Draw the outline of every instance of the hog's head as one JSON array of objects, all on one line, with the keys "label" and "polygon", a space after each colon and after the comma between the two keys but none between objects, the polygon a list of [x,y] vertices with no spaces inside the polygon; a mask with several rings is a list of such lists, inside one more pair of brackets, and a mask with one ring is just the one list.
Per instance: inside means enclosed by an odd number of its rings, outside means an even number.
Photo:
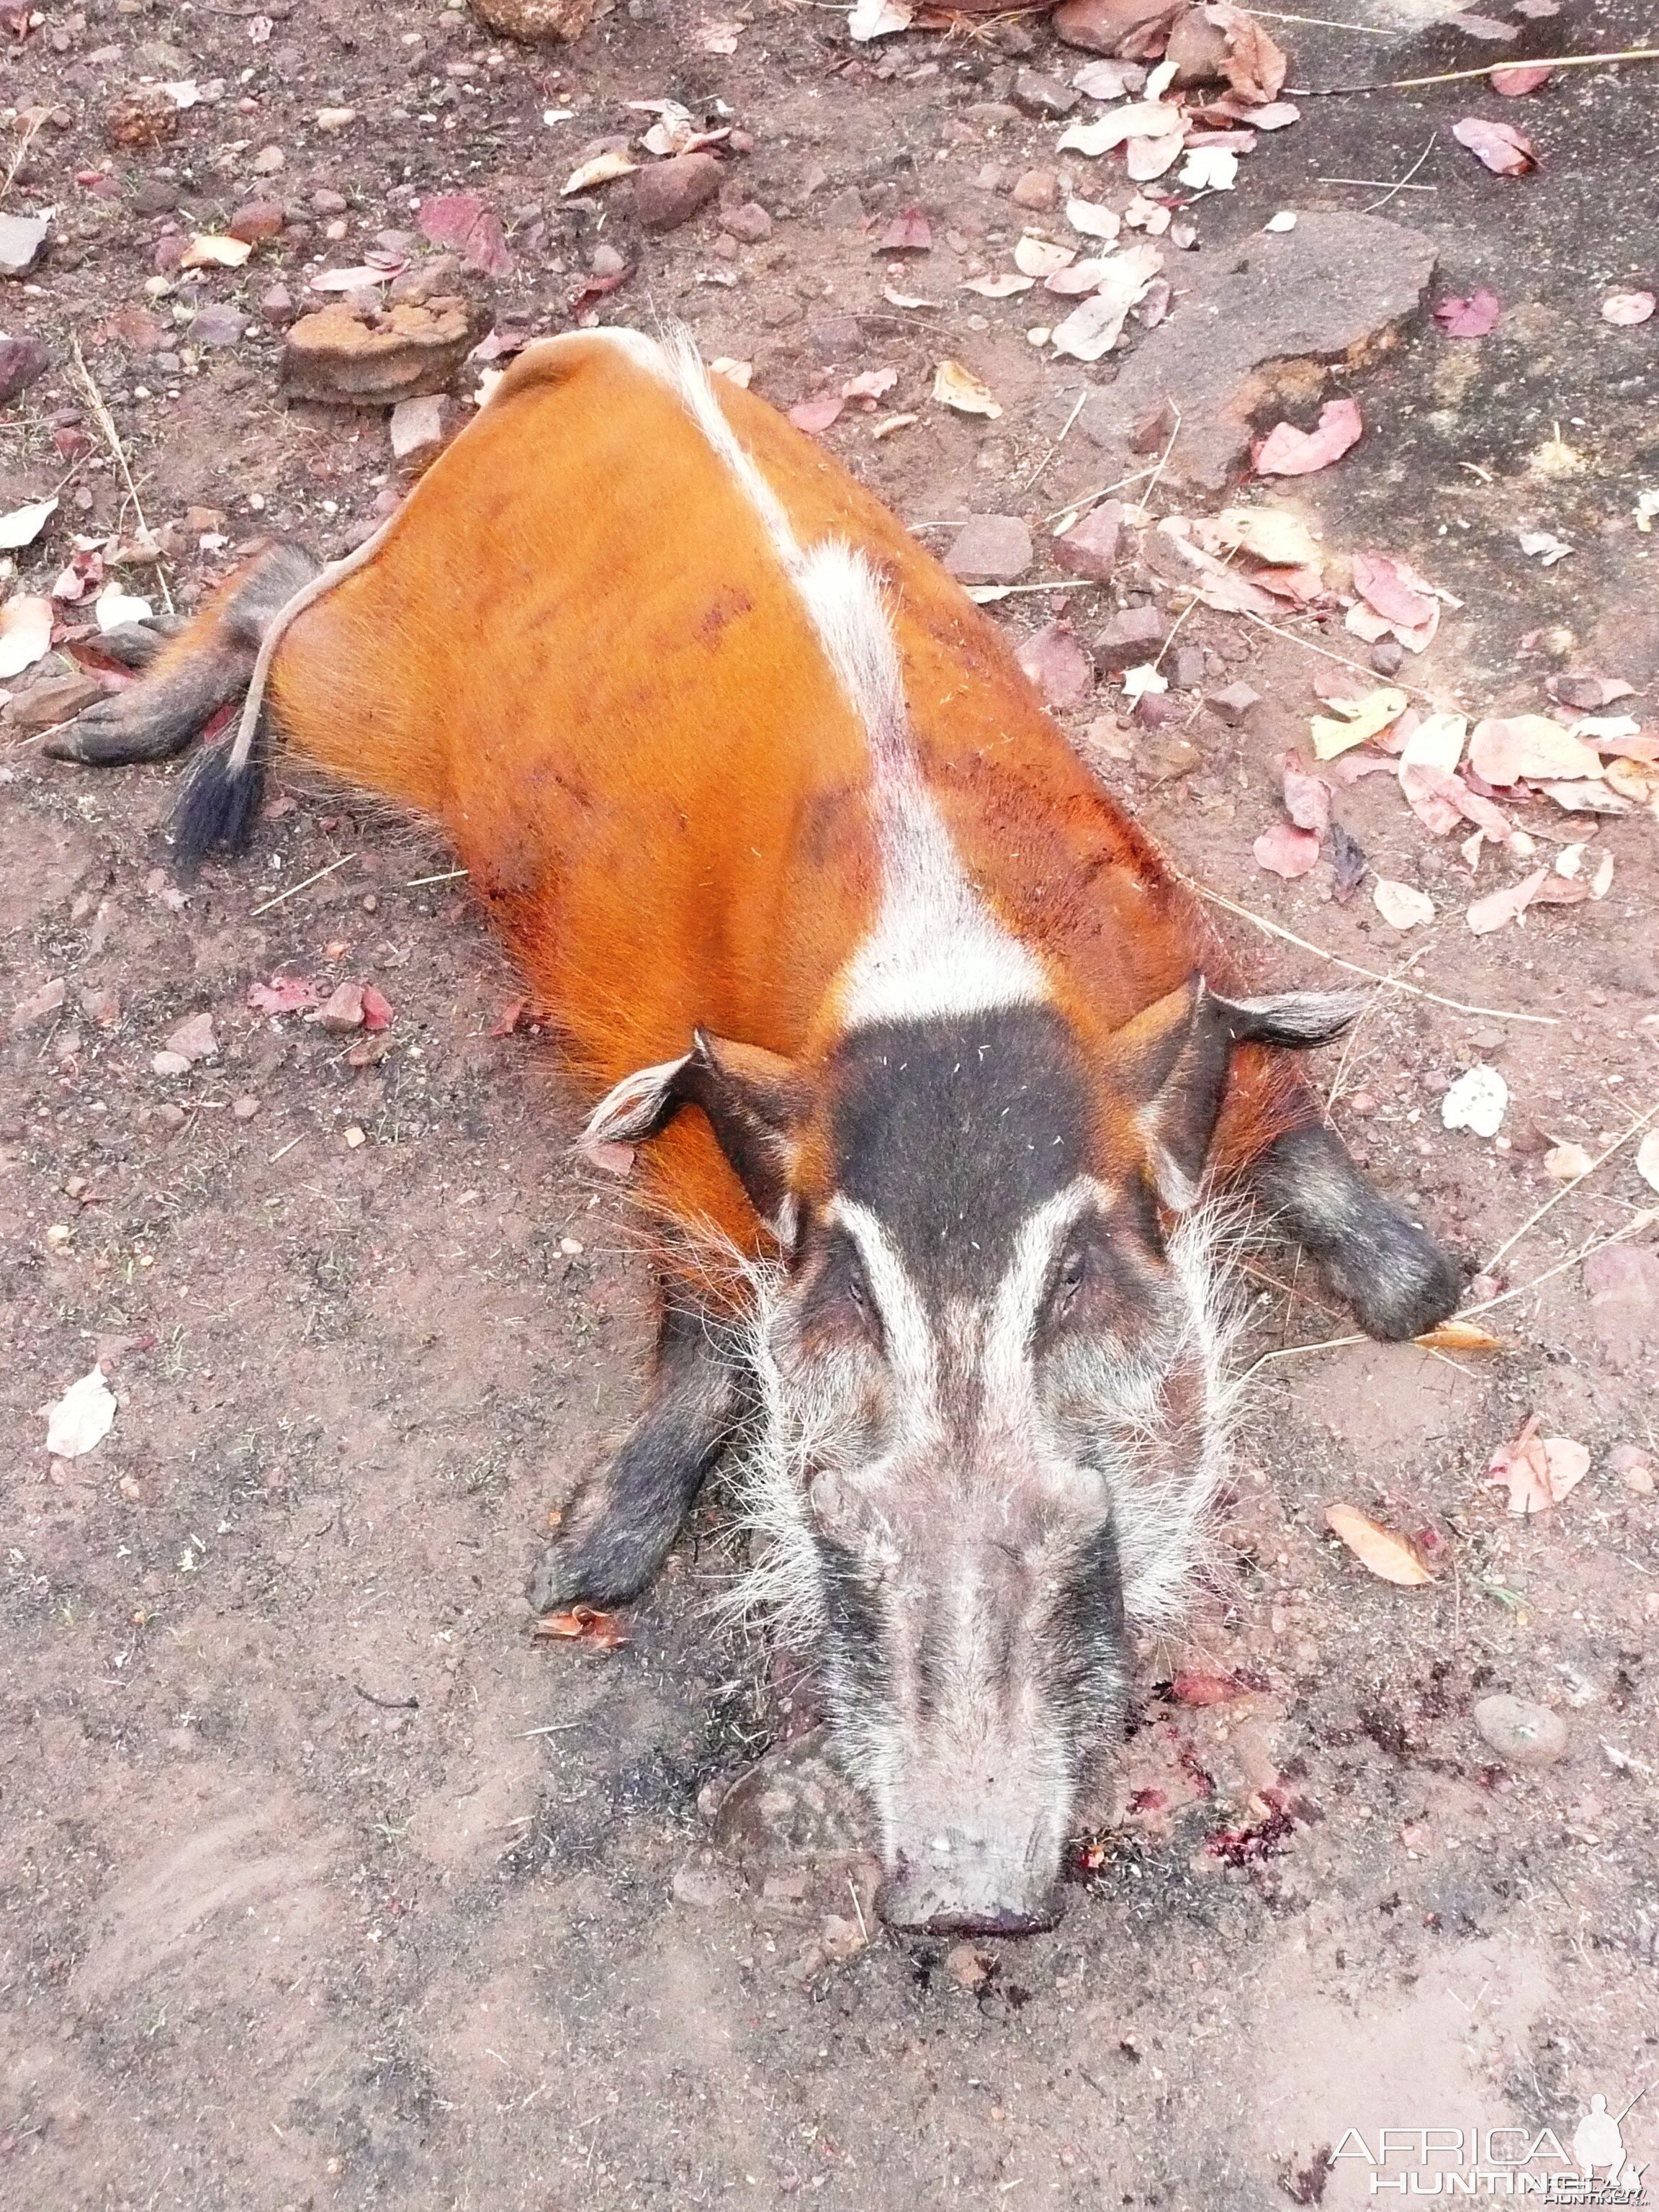
[{"label": "hog's head", "polygon": [[1352,1015],[1351,1001],[1306,995],[1230,1002],[1195,979],[1092,1048],[1051,1005],[850,1030],[811,1069],[706,1037],[667,1077],[675,1095],[702,1106],[781,1247],[780,1265],[761,1272],[752,1340],[762,1410],[747,1480],[758,1561],[743,1592],[814,1659],[843,1755],[877,1808],[889,1876],[881,1906],[890,1924],[917,1931],[1015,1933],[1051,1923],[1064,1844],[1087,1756],[1116,1729],[1129,1671],[1128,1630],[1168,1617],[1191,1565],[1195,1525],[1218,1473],[1225,1428],[1224,1325],[1206,1209],[1197,1204],[1233,1046],[1245,1040],[1299,1046],[1325,1041]]}]

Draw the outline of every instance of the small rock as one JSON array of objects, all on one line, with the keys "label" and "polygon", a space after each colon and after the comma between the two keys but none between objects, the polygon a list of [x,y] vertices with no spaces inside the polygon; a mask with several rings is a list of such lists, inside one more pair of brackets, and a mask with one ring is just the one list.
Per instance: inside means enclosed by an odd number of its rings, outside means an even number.
[{"label": "small rock", "polygon": [[1048,623],[1023,643],[1017,653],[1019,665],[1051,711],[1070,711],[1083,704],[1095,688],[1095,669],[1091,655],[1068,622],[1062,618]]},{"label": "small rock", "polygon": [[409,301],[392,303],[366,323],[337,304],[301,318],[288,332],[282,366],[282,387],[289,396],[339,404],[383,404],[446,391],[491,319],[487,310],[458,297],[422,304]]},{"label": "small rock", "polygon": [[113,1027],[119,1020],[121,1007],[118,993],[106,987],[88,987],[79,992],[77,1001],[81,1010],[89,1019],[106,1028]]},{"label": "small rock", "polygon": [[153,1073],[161,1078],[175,1078],[190,1073],[191,1063],[186,1056],[169,1050],[161,1050],[152,1055],[151,1065]]},{"label": "small rock", "polygon": [[629,266],[624,255],[608,242],[602,241],[594,247],[589,261],[590,269],[594,276],[605,277],[622,275]]},{"label": "small rock", "polygon": [[1221,690],[1209,694],[1207,702],[1211,708],[1230,725],[1237,726],[1244,721],[1252,710],[1262,703],[1262,696],[1247,684],[1240,681]]},{"label": "small rock", "polygon": [[580,37],[600,11],[601,0],[468,0],[474,13],[492,29],[508,37],[526,42],[574,40]]},{"label": "small rock", "polygon": [[167,1054],[182,1057],[188,1065],[216,1057],[218,1048],[211,1012],[201,1012],[179,1023],[165,1040]]},{"label": "small rock", "polygon": [[284,227],[285,211],[281,204],[273,201],[264,200],[247,203],[234,211],[227,226],[227,234],[246,242],[256,243],[277,236]]},{"label": "small rock", "polygon": [[1183,645],[1176,647],[1167,664],[1168,678],[1172,690],[1185,691],[1196,690],[1202,684],[1206,658],[1200,646]]},{"label": "small rock", "polygon": [[332,1033],[346,1034],[362,1026],[365,1018],[364,992],[362,983],[346,981],[337,986],[318,1016],[319,1025]]},{"label": "small rock", "polygon": [[231,1109],[234,1118],[239,1121],[246,1122],[255,1118],[260,1110],[260,1100],[251,1095],[244,1094],[237,1097],[232,1102]]},{"label": "small rock", "polygon": [[1619,1477],[1624,1486],[1633,1494],[1648,1497],[1655,1494],[1656,1480],[1651,1455],[1639,1446],[1626,1443],[1615,1446],[1609,1455],[1609,1470]]},{"label": "small rock", "polygon": [[12,400],[46,371],[51,360],[45,344],[35,337],[8,338],[0,338],[0,405]]},{"label": "small rock", "polygon": [[832,1914],[825,1916],[821,1924],[817,1941],[825,1958],[836,1963],[847,1963],[868,1946],[868,1936],[857,1919]]},{"label": "small rock", "polygon": [[[154,1110],[154,1118],[167,1128],[175,1131],[183,1127],[188,1117],[184,1108],[170,1102],[157,1106]],[[182,1071],[173,1068],[163,1069],[158,1066],[155,1071],[159,1073],[176,1073]],[[169,1054],[156,1055],[158,1060],[169,1058]]]},{"label": "small rock", "polygon": [[1012,96],[1014,105],[1025,115],[1039,119],[1059,119],[1070,114],[1079,104],[1080,94],[1054,78],[1031,69],[1020,69],[1016,74]]},{"label": "small rock", "polygon": [[1127,441],[1130,450],[1138,456],[1157,452],[1165,446],[1177,427],[1180,419],[1173,403],[1164,397],[1135,422],[1129,432]]},{"label": "small rock", "polygon": [[311,196],[311,205],[314,212],[326,216],[343,215],[347,212],[349,204],[347,198],[337,191],[325,187],[321,187],[313,191]]},{"label": "small rock", "polygon": [[1506,1764],[1523,1769],[1551,1765],[1561,1758],[1568,1747],[1568,1729],[1559,1716],[1547,1707],[1510,1695],[1494,1695],[1479,1701],[1472,1712],[1480,1735]]},{"label": "small rock", "polygon": [[130,204],[136,213],[152,215],[171,212],[179,204],[179,193],[176,185],[158,177],[145,177],[134,187]]},{"label": "small rock", "polygon": [[7,711],[8,723],[16,730],[33,732],[67,721],[103,697],[106,688],[101,679],[88,672],[79,671],[66,676],[52,677],[35,682],[26,690],[15,695]]},{"label": "small rock", "polygon": [[227,304],[210,301],[198,309],[190,326],[190,337],[194,343],[207,348],[222,348],[237,344],[245,334],[247,325],[246,319],[239,310]]},{"label": "small rock", "polygon": [[46,217],[0,214],[0,275],[18,277],[27,275],[34,264],[46,241],[49,226]]},{"label": "small rock", "polygon": [[717,193],[721,179],[721,164],[712,153],[699,151],[669,158],[639,173],[635,180],[635,212],[641,225],[650,231],[667,231],[683,225]]},{"label": "small rock", "polygon": [[744,243],[757,243],[769,237],[773,229],[772,221],[766,210],[757,202],[749,201],[723,210],[720,217],[720,228],[732,237]]},{"label": "small rock", "polygon": [[436,394],[400,401],[392,410],[389,425],[390,441],[394,457],[402,459],[444,442],[442,401]]},{"label": "small rock", "polygon": [[61,977],[49,981],[15,1006],[10,1018],[11,1027],[19,1030],[32,1026],[56,1013],[64,1005],[68,988]]},{"label": "small rock", "polygon": [[1370,656],[1372,666],[1380,673],[1389,677],[1396,674],[1404,664],[1405,649],[1396,638],[1382,638],[1372,645]]},{"label": "small rock", "polygon": [[[1152,785],[1172,781],[1191,772],[1202,763],[1202,754],[1187,736],[1173,731],[1158,729],[1136,743],[1133,763],[1138,774]],[[1167,702],[1158,695],[1148,694],[1142,698],[1139,708],[1143,718],[1148,707],[1164,708]]]},{"label": "small rock", "polygon": [[1619,1371],[1651,1371],[1659,1355],[1659,1249],[1622,1243],[1592,1253],[1583,1261],[1583,1275],[1595,1326],[1608,1365]]},{"label": "small rock", "polygon": [[1129,763],[1133,757],[1133,741],[1129,729],[1115,717],[1109,714],[1097,717],[1089,724],[1082,733],[1082,741],[1086,750],[1115,763]]},{"label": "small rock", "polygon": [[1109,580],[1113,571],[1121,533],[1124,510],[1120,501],[1109,500],[1094,507],[1069,531],[1053,541],[1051,550],[1055,565],[1067,574],[1103,582]]},{"label": "small rock", "polygon": [[696,1908],[708,1908],[729,1901],[735,1893],[730,1875],[720,1868],[692,1861],[678,1867],[671,1880],[671,1893],[676,1902]]},{"label": "small rock", "polygon": [[1228,47],[1224,33],[1209,21],[1202,6],[1185,7],[1171,26],[1164,58],[1175,68],[1174,84],[1183,88],[1214,82],[1223,77]]},{"label": "small rock", "polygon": [[1441,1121],[1448,1131],[1468,1130],[1479,1137],[1490,1138],[1498,1133],[1509,1103],[1508,1084],[1499,1072],[1485,1062],[1476,1064],[1453,1082],[1441,1100]]},{"label": "small rock", "polygon": [[172,96],[161,85],[136,87],[116,100],[105,112],[105,140],[112,149],[146,150],[161,146],[178,134],[180,127],[180,110]]},{"label": "small rock", "polygon": [[285,167],[286,156],[283,149],[273,144],[261,149],[254,156],[250,165],[252,171],[259,175],[276,174]]},{"label": "small rock", "polygon": [[962,528],[945,556],[944,566],[950,574],[965,584],[981,585],[1011,582],[1024,575],[1033,562],[1033,546],[1030,531],[1024,522],[1015,517],[993,514],[972,517]]},{"label": "small rock", "polygon": [[1053,171],[1035,168],[1023,173],[1015,182],[1011,196],[1016,204],[1028,210],[1042,212],[1050,211],[1057,205],[1060,193],[1060,179]]},{"label": "small rock", "polygon": [[1098,635],[1094,647],[1097,663],[1103,672],[1117,672],[1152,658],[1163,642],[1165,633],[1164,617],[1154,605],[1123,608],[1111,617]]},{"label": "small rock", "polygon": [[279,283],[270,287],[262,296],[259,302],[261,313],[265,320],[275,327],[283,327],[292,320],[295,313],[295,302],[291,293],[287,286]]},{"label": "small rock", "polygon": [[[863,332],[857,317],[845,313],[809,316],[806,325],[807,343],[815,357],[825,365],[850,362],[856,358],[863,347]],[[799,310],[789,319],[794,321]]]},{"label": "small rock", "polygon": [[1110,55],[1128,52],[1133,46],[1138,58],[1139,41],[1150,40],[1152,28],[1162,25],[1174,12],[1173,0],[1063,0],[1050,19],[1054,33],[1064,43],[1095,53]]},{"label": "small rock", "polygon": [[954,1944],[945,1954],[943,1962],[945,1972],[961,1989],[972,1992],[981,1989],[994,1972],[994,1961],[991,1955],[968,1943]]}]

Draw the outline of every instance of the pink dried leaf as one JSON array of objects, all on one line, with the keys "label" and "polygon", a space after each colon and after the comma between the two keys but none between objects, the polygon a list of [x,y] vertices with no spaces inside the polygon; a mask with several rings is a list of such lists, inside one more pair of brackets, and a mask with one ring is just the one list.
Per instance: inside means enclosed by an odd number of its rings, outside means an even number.
[{"label": "pink dried leaf", "polygon": [[1522,134],[1508,124],[1469,116],[1453,125],[1453,137],[1495,174],[1515,176],[1527,173],[1536,167],[1535,151]]},{"label": "pink dried leaf", "polygon": [[1389,623],[1415,630],[1433,621],[1438,603],[1420,586],[1420,580],[1407,562],[1398,557],[1358,550],[1352,556],[1353,585],[1363,599]]},{"label": "pink dried leaf", "polygon": [[434,244],[458,252],[465,264],[494,278],[512,275],[516,264],[506,246],[500,217],[478,194],[459,192],[433,196],[422,201],[418,219],[422,234]]},{"label": "pink dried leaf", "polygon": [[892,218],[883,228],[873,241],[872,250],[876,252],[930,252],[933,244],[931,226],[927,217],[919,208],[910,207]]},{"label": "pink dried leaf", "polygon": [[272,1014],[306,1010],[319,1003],[319,987],[311,980],[299,976],[277,974],[267,982],[257,981],[248,988],[247,1003],[259,1012]]},{"label": "pink dried leaf", "polygon": [[1271,431],[1256,452],[1255,465],[1257,474],[1297,476],[1315,472],[1335,462],[1359,440],[1364,428],[1359,409],[1352,399],[1344,397],[1325,404],[1313,432],[1304,431],[1283,421]]},{"label": "pink dried leaf", "polygon": [[1330,825],[1332,787],[1324,777],[1312,774],[1302,766],[1297,755],[1287,755],[1283,768],[1282,796],[1286,812],[1294,826],[1322,837]]},{"label": "pink dried leaf", "polygon": [[1547,63],[1523,63],[1498,65],[1489,72],[1489,81],[1495,92],[1506,98],[1522,97],[1540,88],[1552,76],[1552,65]]},{"label": "pink dried leaf", "polygon": [[1503,886],[1471,904],[1466,914],[1466,922],[1472,932],[1478,935],[1491,934],[1517,918],[1532,902],[1550,873],[1546,867],[1535,870],[1521,881]]},{"label": "pink dried leaf", "polygon": [[837,391],[827,391],[812,396],[787,410],[789,421],[799,428],[811,434],[817,434],[830,427],[841,415],[844,403],[842,393]]},{"label": "pink dried leaf", "polygon": [[1501,304],[1497,295],[1482,287],[1466,297],[1450,296],[1440,301],[1433,310],[1435,319],[1447,336],[1460,338],[1477,338],[1488,335],[1496,325],[1501,314]]},{"label": "pink dried leaf", "polygon": [[1319,861],[1320,836],[1286,820],[1273,823],[1254,842],[1252,851],[1260,867],[1292,881],[1308,874]]}]

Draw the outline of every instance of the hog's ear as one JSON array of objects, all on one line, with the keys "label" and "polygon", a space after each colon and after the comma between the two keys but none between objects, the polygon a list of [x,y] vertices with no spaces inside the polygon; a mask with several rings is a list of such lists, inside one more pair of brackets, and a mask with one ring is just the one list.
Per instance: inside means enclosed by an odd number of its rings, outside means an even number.
[{"label": "hog's ear", "polygon": [[811,1091],[792,1060],[761,1048],[714,1037],[698,1029],[690,1051],[674,1060],[641,1069],[618,1083],[594,1110],[581,1134],[585,1148],[609,1143],[638,1144],[660,1133],[683,1105],[694,1104],[704,1112],[727,1159],[763,1218],[775,1220],[787,1190],[793,1134],[807,1116]]},{"label": "hog's ear", "polygon": [[1234,1001],[1212,992],[1200,974],[1149,1007],[1114,1034],[1108,1050],[1112,1082],[1138,1111],[1160,1195],[1171,1210],[1184,1211],[1194,1202],[1222,1105],[1231,1054],[1238,1043],[1259,1043],[1300,1050],[1323,1044],[1340,1035],[1359,1012],[1364,1001],[1355,994],[1292,993]]}]

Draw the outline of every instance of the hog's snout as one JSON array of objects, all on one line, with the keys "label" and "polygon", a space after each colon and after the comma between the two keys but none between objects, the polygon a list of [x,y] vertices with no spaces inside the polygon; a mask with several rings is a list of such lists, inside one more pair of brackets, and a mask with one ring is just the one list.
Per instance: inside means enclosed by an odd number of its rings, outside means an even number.
[{"label": "hog's snout", "polygon": [[896,1869],[877,1899],[878,1911],[894,1930],[911,1934],[1015,1936],[1041,1932],[1055,1925],[1064,1911],[1057,1886],[1058,1869],[1023,1840],[1018,1843],[943,1832],[913,1849],[897,1853]]}]

